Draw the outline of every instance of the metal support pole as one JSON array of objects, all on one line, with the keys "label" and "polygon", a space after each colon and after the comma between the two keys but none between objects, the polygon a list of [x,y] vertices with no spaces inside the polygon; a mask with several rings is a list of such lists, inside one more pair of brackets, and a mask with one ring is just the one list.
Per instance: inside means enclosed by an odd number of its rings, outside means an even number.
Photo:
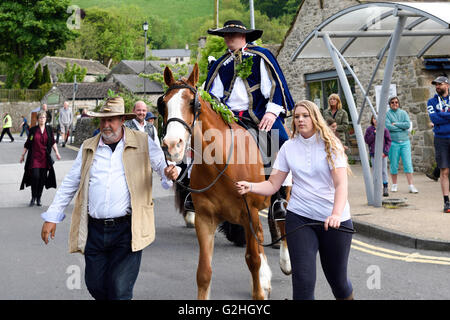
[{"label": "metal support pole", "polygon": [[358,116],[356,107],[352,92],[343,67],[336,52],[333,50],[333,46],[330,37],[326,34],[324,34],[323,38],[337,72],[347,102],[356,136],[363,173],[365,184],[366,194],[367,200],[369,205],[373,205],[373,187],[372,176],[370,170],[369,162],[364,139],[361,127],[357,122]]},{"label": "metal support pole", "polygon": [[[144,66],[143,73],[146,74],[146,65],[147,47],[147,30],[145,30],[145,44],[144,61]],[[144,101],[146,98],[146,79],[144,76],[143,78],[144,97]]]},{"label": "metal support pole", "polygon": [[377,133],[375,143],[375,152],[373,168],[374,172],[374,207],[381,207],[382,203],[382,159],[384,139],[384,133],[389,91],[393,72],[394,64],[400,40],[406,21],[407,17],[402,15],[398,19],[397,24],[391,39],[389,52],[386,63],[380,96],[380,100],[377,124]]},{"label": "metal support pole", "polygon": [[250,17],[250,19],[251,29],[255,29],[254,12],[254,2],[253,0],[249,0]]}]

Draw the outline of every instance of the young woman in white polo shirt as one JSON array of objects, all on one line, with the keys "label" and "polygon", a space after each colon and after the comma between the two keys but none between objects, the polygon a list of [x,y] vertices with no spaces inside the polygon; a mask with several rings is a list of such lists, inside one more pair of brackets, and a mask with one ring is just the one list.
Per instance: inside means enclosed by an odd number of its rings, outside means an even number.
[{"label": "young woman in white polo shirt", "polygon": [[312,102],[305,100],[297,103],[293,109],[294,119],[292,127],[293,136],[280,149],[269,180],[258,183],[242,181],[236,183],[237,190],[241,194],[252,192],[267,196],[274,194],[279,188],[291,170],[293,178],[293,186],[289,203],[287,207],[286,225],[287,239],[292,268],[293,299],[314,299],[314,293],[316,278],[316,257],[318,251],[321,259],[322,268],[334,295],[338,299],[353,299],[353,287],[347,276],[348,259],[352,237],[351,232],[342,232],[353,228],[347,196],[348,181],[347,174],[349,170],[345,153],[342,144],[329,128],[322,116],[318,107]]}]

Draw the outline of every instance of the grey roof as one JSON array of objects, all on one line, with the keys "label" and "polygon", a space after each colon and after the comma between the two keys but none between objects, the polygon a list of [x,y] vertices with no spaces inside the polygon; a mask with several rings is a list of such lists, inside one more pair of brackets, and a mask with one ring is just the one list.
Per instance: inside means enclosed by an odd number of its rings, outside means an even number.
[{"label": "grey roof", "polygon": [[[133,74],[138,75],[136,74],[144,73],[144,61],[138,60],[123,60],[112,68],[106,78],[108,81],[112,75],[119,74]],[[145,68],[145,73],[149,74],[154,73],[161,73],[164,71],[160,64],[174,64],[168,61],[159,61],[152,60],[146,61]]]},{"label": "grey roof", "polygon": [[145,82],[145,93],[155,94],[159,94],[164,92],[163,87],[159,83],[149,80],[145,78],[142,78],[137,75],[131,74],[113,74],[112,76],[115,82],[126,89],[133,93],[144,93],[144,80]]},{"label": "grey roof", "polygon": [[159,49],[155,50],[151,50],[150,53],[152,56],[160,58],[164,58],[181,57],[190,57],[191,53],[192,52],[188,49]]},{"label": "grey roof", "polygon": [[[103,99],[108,96],[108,90],[110,89],[116,92],[120,89],[116,83],[110,82],[93,82],[91,83],[78,83],[78,89],[76,95],[76,100],[84,100],[99,99]],[[61,83],[56,86],[66,98],[72,98],[73,92],[73,83]]]},{"label": "grey roof", "polygon": [[76,64],[83,68],[87,68],[87,74],[92,75],[107,75],[110,71],[108,68],[98,61],[92,60],[80,59],[61,57],[55,57],[47,56],[42,59],[38,62],[43,66],[48,64],[52,62],[60,66],[64,69],[66,67],[67,61],[71,65]]}]

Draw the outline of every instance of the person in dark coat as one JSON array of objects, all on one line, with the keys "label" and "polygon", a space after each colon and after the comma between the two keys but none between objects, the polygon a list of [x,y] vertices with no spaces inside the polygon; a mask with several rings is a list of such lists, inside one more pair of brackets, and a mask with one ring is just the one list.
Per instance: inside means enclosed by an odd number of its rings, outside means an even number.
[{"label": "person in dark coat", "polygon": [[29,135],[27,140],[25,143],[23,152],[20,159],[21,164],[24,160],[24,156],[28,153],[25,164],[23,178],[21,183],[20,190],[31,185],[31,189],[32,197],[29,206],[41,206],[41,197],[44,186],[48,189],[51,188],[56,188],[56,178],[53,166],[54,161],[51,156],[51,150],[53,149],[58,160],[61,159],[57,146],[55,142],[52,127],[46,124],[47,117],[45,111],[40,111],[38,114],[38,125],[33,127],[29,131]]}]

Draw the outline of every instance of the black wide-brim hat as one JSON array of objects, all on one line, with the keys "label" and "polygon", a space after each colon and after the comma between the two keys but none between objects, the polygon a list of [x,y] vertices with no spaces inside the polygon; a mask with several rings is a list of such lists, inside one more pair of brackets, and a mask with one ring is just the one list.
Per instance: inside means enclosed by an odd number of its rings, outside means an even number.
[{"label": "black wide-brim hat", "polygon": [[246,28],[242,22],[238,20],[230,20],[225,22],[222,28],[213,29],[209,29],[207,32],[210,34],[219,36],[224,37],[226,33],[241,33],[246,35],[246,42],[252,42],[258,39],[262,36],[263,32],[262,30],[254,29],[250,29]]}]

